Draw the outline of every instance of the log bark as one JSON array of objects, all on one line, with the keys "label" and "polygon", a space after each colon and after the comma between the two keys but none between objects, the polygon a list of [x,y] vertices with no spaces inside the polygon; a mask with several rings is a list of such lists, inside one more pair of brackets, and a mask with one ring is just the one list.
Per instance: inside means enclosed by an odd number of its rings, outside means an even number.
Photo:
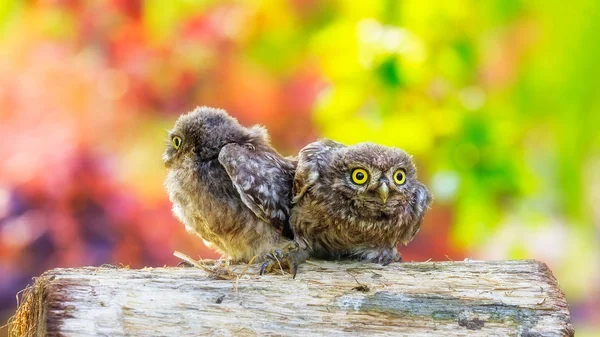
[{"label": "log bark", "polygon": [[[268,335],[387,336],[393,335],[434,336],[574,336],[567,303],[554,277],[545,264],[536,261],[450,262],[398,263],[386,267],[354,262],[330,262],[318,261],[302,265],[295,280],[288,274],[257,275],[257,266],[251,266],[241,278],[227,279],[198,268],[150,268],[138,269],[89,267],[73,269],[54,269],[41,275],[28,290],[10,328],[15,336],[256,336]],[[246,266],[233,266],[229,273],[239,273]]]}]

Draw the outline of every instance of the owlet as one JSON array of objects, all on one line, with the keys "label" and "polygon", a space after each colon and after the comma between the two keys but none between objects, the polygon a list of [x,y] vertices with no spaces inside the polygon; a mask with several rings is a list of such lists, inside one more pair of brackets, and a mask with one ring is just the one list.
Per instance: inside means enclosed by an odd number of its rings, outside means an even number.
[{"label": "owlet", "polygon": [[291,194],[295,165],[295,161],[283,157],[271,146],[265,129],[259,126],[246,128],[223,110],[206,107],[199,107],[179,118],[169,133],[163,158],[168,171],[165,183],[173,208],[173,213],[185,226],[187,230],[200,236],[209,247],[214,247],[226,257],[236,262],[248,262],[253,257],[265,253],[268,249],[286,244],[292,237],[289,221],[291,205]]},{"label": "owlet", "polygon": [[[322,140],[310,144],[300,151],[294,182],[293,210],[290,221],[295,235],[295,246],[286,252],[279,251],[278,259],[290,267],[295,275],[298,264],[310,256],[327,259],[349,258],[385,264],[402,259],[396,248],[398,244],[407,245],[420,229],[420,225],[432,199],[426,187],[417,180],[416,169],[410,156],[402,150],[369,143],[348,146],[329,140]],[[266,261],[261,271],[273,267],[273,261]]]}]

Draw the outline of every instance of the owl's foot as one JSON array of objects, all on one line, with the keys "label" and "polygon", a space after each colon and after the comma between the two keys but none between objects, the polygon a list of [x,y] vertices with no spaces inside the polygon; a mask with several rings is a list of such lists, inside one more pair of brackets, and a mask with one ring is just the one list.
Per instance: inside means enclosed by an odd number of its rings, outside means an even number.
[{"label": "owl's foot", "polygon": [[283,272],[283,270],[287,270],[292,274],[294,279],[296,277],[298,266],[306,260],[309,255],[308,251],[301,249],[300,248],[297,243],[293,242],[282,248],[276,248],[269,251],[265,254],[266,261],[262,265],[260,269],[260,275],[279,270]]},{"label": "owl's foot", "polygon": [[364,253],[362,254],[361,261],[376,263],[383,264],[381,265],[386,266],[394,262],[402,262],[402,257],[400,253],[395,249],[386,249],[380,251]]},{"label": "owl's foot", "polygon": [[399,263],[402,262],[402,256],[400,253],[396,253],[396,255],[393,255],[380,258],[378,262],[385,266],[389,265],[390,263],[397,262]]}]

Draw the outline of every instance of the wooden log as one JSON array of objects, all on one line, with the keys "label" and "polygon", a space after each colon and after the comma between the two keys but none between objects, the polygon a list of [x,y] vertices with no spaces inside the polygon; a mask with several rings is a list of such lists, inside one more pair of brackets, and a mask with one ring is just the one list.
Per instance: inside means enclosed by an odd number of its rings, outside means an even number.
[{"label": "wooden log", "polygon": [[233,279],[216,278],[214,273],[195,268],[146,268],[138,270],[90,267],[73,269],[54,269],[37,278],[27,293],[9,328],[14,336],[245,336],[279,335],[310,336],[316,335],[343,336],[433,335],[438,336],[468,335],[473,336],[574,336],[567,303],[554,277],[545,264],[535,261],[451,262],[398,263],[385,267],[354,262],[318,262],[303,264],[296,279],[287,274],[257,276],[257,266],[251,266],[241,278],[235,277],[245,266],[228,267]]}]

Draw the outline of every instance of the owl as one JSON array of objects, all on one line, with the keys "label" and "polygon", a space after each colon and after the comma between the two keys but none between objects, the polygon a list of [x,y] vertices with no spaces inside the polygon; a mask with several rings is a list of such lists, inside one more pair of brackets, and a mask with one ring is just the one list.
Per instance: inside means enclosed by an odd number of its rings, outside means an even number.
[{"label": "owl", "polygon": [[260,257],[271,248],[287,244],[293,238],[289,222],[295,161],[281,156],[271,145],[265,129],[259,126],[245,127],[223,110],[206,107],[200,107],[179,117],[173,129],[169,131],[163,159],[168,172],[165,182],[174,215],[185,225],[187,231],[199,235],[208,247],[213,247],[225,257],[237,262],[249,262],[255,255]]},{"label": "owl", "polygon": [[261,269],[261,273],[273,268],[274,262],[286,264],[295,275],[298,265],[310,256],[325,259],[354,259],[386,265],[395,261],[402,261],[397,249],[398,244],[407,245],[418,232],[432,198],[426,187],[417,180],[417,172],[410,155],[399,149],[368,143],[348,146],[329,140],[322,140],[310,144],[300,151],[294,181],[293,194],[293,208],[290,220],[295,237],[295,247],[286,251],[278,250],[273,260],[266,260]]}]

